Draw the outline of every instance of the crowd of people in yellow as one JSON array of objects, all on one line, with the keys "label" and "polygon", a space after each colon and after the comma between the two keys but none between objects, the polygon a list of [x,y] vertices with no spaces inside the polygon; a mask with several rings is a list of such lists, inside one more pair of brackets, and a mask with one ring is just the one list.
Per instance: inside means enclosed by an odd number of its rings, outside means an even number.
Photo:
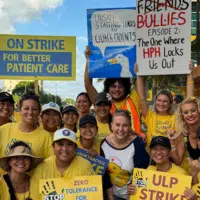
[{"label": "crowd of people in yellow", "polygon": [[[187,200],[195,200],[199,198],[198,184],[200,180],[200,113],[198,100],[194,95],[194,84],[192,74],[187,74],[187,97],[176,106],[170,91],[162,90],[157,93],[154,102],[154,108],[150,109],[146,98],[144,77],[137,76],[136,83],[133,88],[129,78],[121,78],[105,79],[103,92],[98,93],[94,87],[88,75],[88,57],[92,53],[87,46],[85,53],[86,59],[86,65],[84,78],[86,91],[77,95],[75,106],[69,105],[62,109],[53,101],[41,106],[39,96],[33,93],[27,93],[23,95],[18,103],[20,116],[20,121],[16,123],[10,120],[14,110],[14,100],[11,94],[4,92],[0,92],[0,171],[1,175],[0,182],[0,200],[40,200],[39,183],[40,179],[73,177],[78,176],[90,176],[95,174],[90,162],[76,154],[77,147],[87,150],[90,156],[100,155],[109,160],[108,168],[102,178],[103,196],[98,199],[113,200],[126,200],[137,192],[137,187],[132,181],[133,168],[140,168],[169,173],[180,174],[192,177],[191,188],[185,188],[184,195]],[[143,133],[141,127],[142,120],[147,128],[147,132]],[[136,75],[139,70],[139,63],[134,66]],[[90,113],[90,108],[93,103],[95,115]],[[190,63],[189,67],[192,72],[194,64]]]}]

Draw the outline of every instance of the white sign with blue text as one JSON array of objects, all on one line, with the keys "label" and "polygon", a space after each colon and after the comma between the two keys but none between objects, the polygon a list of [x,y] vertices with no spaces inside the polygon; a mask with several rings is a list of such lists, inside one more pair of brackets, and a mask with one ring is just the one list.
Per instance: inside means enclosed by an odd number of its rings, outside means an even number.
[{"label": "white sign with blue text", "polygon": [[87,9],[88,35],[88,41],[90,49],[92,53],[89,58],[89,76],[92,78],[112,78],[129,77],[133,77],[134,75],[133,67],[136,60],[136,12],[135,8],[114,8],[110,9]]}]

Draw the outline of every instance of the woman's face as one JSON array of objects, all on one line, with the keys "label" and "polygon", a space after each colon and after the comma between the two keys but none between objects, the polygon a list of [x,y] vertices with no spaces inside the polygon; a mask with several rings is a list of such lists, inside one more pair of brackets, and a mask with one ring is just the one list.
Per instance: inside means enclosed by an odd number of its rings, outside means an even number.
[{"label": "woman's face", "polygon": [[198,123],[199,123],[200,118],[200,114],[196,103],[186,103],[181,106],[182,115],[183,119],[187,125],[194,125]]},{"label": "woman's face", "polygon": [[72,161],[76,154],[76,144],[71,141],[66,139],[64,139],[54,142],[53,149],[54,149],[54,153],[56,157],[56,158],[59,162],[70,163]]},{"label": "woman's face", "polygon": [[168,97],[168,96],[161,94],[157,96],[155,103],[155,108],[157,113],[160,114],[168,115],[168,113],[170,105],[170,101]]},{"label": "woman's face", "polygon": [[169,149],[160,145],[155,145],[154,147],[150,149],[150,154],[152,159],[156,164],[160,164],[167,163],[169,161],[170,151]]},{"label": "woman's face", "polygon": [[103,118],[108,117],[108,116],[110,113],[111,105],[109,105],[103,102],[101,102],[95,105],[94,106],[95,114],[101,118]]},{"label": "woman's face", "polygon": [[11,157],[8,162],[11,168],[11,170],[14,170],[15,172],[23,174],[23,173],[28,172],[26,171],[30,168],[31,160],[29,157],[23,156],[14,156],[16,157]]},{"label": "woman's face", "polygon": [[84,95],[82,95],[78,97],[76,101],[75,105],[78,111],[78,112],[83,113],[89,113],[90,107],[91,106],[89,101],[87,97]]},{"label": "woman's face", "polygon": [[26,122],[24,123],[35,125],[38,121],[38,117],[40,113],[39,107],[38,103],[34,100],[30,99],[26,100],[24,100],[22,104],[22,106],[20,110],[20,114],[22,119],[22,122]]},{"label": "woman's face", "polygon": [[14,109],[14,104],[13,104],[8,101],[1,101],[0,104],[0,118],[3,118],[7,120],[10,118],[13,113]]},{"label": "woman's face", "polygon": [[98,132],[98,129],[96,125],[90,123],[87,123],[83,124],[80,128],[80,135],[85,139],[89,140],[93,140],[96,136]]},{"label": "woman's face", "polygon": [[128,137],[131,130],[131,128],[130,121],[124,116],[115,116],[114,115],[113,120],[111,127],[112,127],[112,131],[115,136],[118,140],[123,140]]},{"label": "woman's face", "polygon": [[110,85],[109,89],[109,93],[112,98],[112,99],[117,101],[121,100],[125,98],[125,89],[124,85],[123,85],[117,81],[116,82],[111,85]]},{"label": "woman's face", "polygon": [[73,111],[67,111],[69,112],[65,112],[62,117],[62,119],[65,125],[75,125],[77,123],[78,119],[78,115]]},{"label": "woman's face", "polygon": [[50,110],[52,109],[48,110],[42,113],[41,119],[42,125],[43,123],[43,128],[48,131],[53,132],[57,130],[57,127],[61,126],[60,125],[61,116],[60,113],[54,110]]}]

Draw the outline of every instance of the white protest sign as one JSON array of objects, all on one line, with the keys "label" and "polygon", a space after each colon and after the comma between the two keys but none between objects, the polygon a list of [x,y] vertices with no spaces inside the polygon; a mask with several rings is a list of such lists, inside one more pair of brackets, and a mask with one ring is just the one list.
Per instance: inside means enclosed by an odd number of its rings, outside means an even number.
[{"label": "white protest sign", "polygon": [[155,75],[178,74],[189,74],[189,62],[191,58],[191,43],[190,39],[191,35],[191,0],[137,0],[137,61],[139,65],[139,70],[138,75]]},{"label": "white protest sign", "polygon": [[[131,46],[135,45],[136,37],[136,24],[135,22],[136,14],[133,9],[121,9],[119,10],[107,10],[97,11],[93,13],[91,19],[92,41],[93,45],[99,48],[103,56],[105,56],[105,51],[106,47],[114,47],[127,46]],[[135,17],[132,16],[134,15]]]}]

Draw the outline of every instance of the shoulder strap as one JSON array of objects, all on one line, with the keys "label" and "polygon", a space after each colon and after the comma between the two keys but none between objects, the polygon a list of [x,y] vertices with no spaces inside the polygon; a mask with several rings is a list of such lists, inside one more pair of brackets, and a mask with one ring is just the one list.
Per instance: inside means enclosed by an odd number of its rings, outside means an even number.
[{"label": "shoulder strap", "polygon": [[11,182],[10,178],[8,174],[4,174],[6,175],[3,175],[3,177],[9,189],[10,199],[11,200],[18,200],[16,198],[14,189]]}]

